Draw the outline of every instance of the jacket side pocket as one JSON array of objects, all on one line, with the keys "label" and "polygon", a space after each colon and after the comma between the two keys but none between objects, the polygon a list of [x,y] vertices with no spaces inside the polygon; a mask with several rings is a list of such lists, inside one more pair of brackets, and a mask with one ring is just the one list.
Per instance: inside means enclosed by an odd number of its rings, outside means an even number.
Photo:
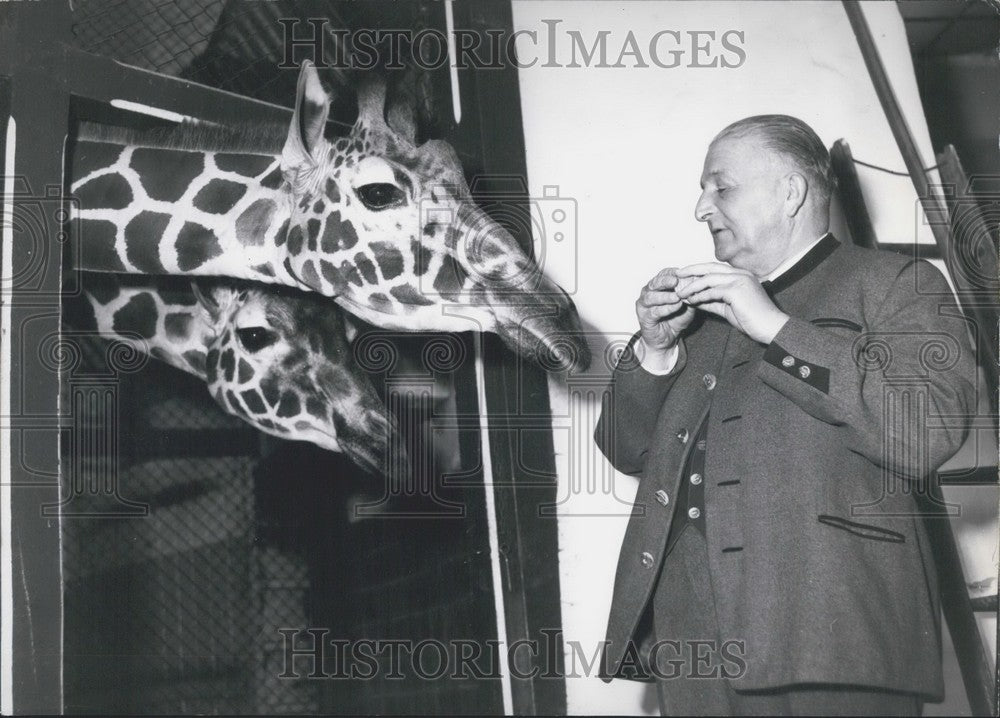
[{"label": "jacket side pocket", "polygon": [[906,539],[903,534],[881,527],[849,520],[833,515],[822,514],[817,517],[820,522],[846,531],[855,535],[874,540],[896,543],[904,543]]}]

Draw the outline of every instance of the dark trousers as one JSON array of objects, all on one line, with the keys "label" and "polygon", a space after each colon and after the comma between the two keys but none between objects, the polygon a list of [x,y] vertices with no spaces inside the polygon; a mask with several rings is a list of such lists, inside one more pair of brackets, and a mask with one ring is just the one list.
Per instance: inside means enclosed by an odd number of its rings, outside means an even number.
[{"label": "dark trousers", "polygon": [[737,643],[723,644],[727,639],[738,641],[739,637],[720,637],[714,599],[708,573],[708,559],[705,539],[697,529],[688,524],[677,537],[670,552],[665,558],[653,598],[654,636],[659,647],[655,653],[657,689],[661,714],[666,715],[921,715],[923,702],[919,696],[871,689],[855,686],[811,685],[795,686],[765,691],[737,691],[730,678],[739,673],[740,663],[736,656],[745,657]]}]

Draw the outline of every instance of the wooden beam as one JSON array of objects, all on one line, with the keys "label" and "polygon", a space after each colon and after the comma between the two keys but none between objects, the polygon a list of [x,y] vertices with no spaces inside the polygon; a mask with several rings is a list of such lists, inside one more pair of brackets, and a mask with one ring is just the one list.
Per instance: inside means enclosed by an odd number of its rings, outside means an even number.
[{"label": "wooden beam", "polygon": [[[943,209],[938,200],[931,192],[919,151],[891,85],[869,27],[857,0],[842,0],[863,57],[867,69],[918,196],[929,219],[943,216]],[[943,254],[947,257],[949,240],[947,228],[931,221],[932,232]]]},{"label": "wooden beam", "polygon": [[[942,606],[955,647],[971,710],[976,715],[996,715],[995,675],[991,668],[974,616],[950,524],[945,519],[925,516],[925,525],[929,533],[934,562],[938,572]],[[946,210],[932,193],[920,154],[890,83],[875,42],[858,0],[843,0],[843,4],[876,92],[932,230],[934,237],[958,291],[959,299],[972,288],[961,264],[961,255],[953,251],[951,228],[942,218],[947,218]],[[980,349],[979,360],[989,374],[997,371],[997,355],[995,345],[987,347],[981,339],[976,341]],[[983,327],[980,315],[974,310],[968,313]],[[968,312],[971,307],[963,302],[963,308]]]},{"label": "wooden beam", "polygon": [[[992,336],[992,332],[983,328],[996,326],[996,313],[977,308],[969,301],[978,291],[969,278],[975,268],[963,264],[965,257],[953,244],[947,210],[933,193],[917,147],[888,78],[869,27],[857,0],[842,0],[875,89],[901,153],[941,254],[957,290],[958,297],[968,315],[973,318],[980,328],[979,334]],[[997,373],[998,361],[996,342],[978,341],[979,361],[988,375]],[[995,382],[991,389],[991,405],[996,409]]]},{"label": "wooden beam", "polygon": [[992,412],[995,419],[998,413],[998,382],[997,331],[1000,314],[997,310],[996,300],[1000,293],[998,253],[994,238],[985,220],[971,181],[964,169],[953,146],[948,144],[937,157],[948,210],[950,231],[952,239],[952,257],[945,257],[957,290],[959,300],[967,314],[975,320],[978,356],[984,367]]},{"label": "wooden beam", "polygon": [[838,189],[846,220],[854,243],[859,246],[874,249],[879,248],[878,242],[864,198],[849,144],[843,139],[837,139],[830,151],[831,163],[838,182]]},{"label": "wooden beam", "polygon": [[952,640],[972,714],[979,716],[996,716],[994,687],[995,679],[975,616],[975,611],[989,605],[989,597],[974,604],[971,599],[950,519],[946,514],[935,513],[934,508],[944,505],[944,499],[938,486],[930,485],[930,508],[924,506],[923,522],[928,534],[931,552],[937,571],[942,609]]}]

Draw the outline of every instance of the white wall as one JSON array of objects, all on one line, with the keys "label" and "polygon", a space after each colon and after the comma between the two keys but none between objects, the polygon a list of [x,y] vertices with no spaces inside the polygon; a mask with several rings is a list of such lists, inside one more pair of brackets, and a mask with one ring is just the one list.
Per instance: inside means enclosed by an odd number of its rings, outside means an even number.
[{"label": "white wall", "polygon": [[[561,197],[575,199],[578,212],[577,251],[551,252],[544,268],[555,279],[571,289],[582,317],[594,330],[595,366],[587,376],[574,378],[573,400],[564,384],[551,384],[561,499],[559,510],[560,562],[565,640],[578,641],[589,657],[603,638],[617,556],[635,486],[633,479],[614,474],[590,439],[600,409],[593,398],[608,370],[601,358],[607,343],[625,340],[636,330],[633,303],[639,289],[660,267],[713,259],[711,237],[693,215],[704,152],[712,136],[725,125],[747,115],[774,112],[796,115],[813,126],[829,147],[838,138],[847,138],[855,158],[899,170],[905,170],[840,2],[636,2],[513,0],[515,30],[537,31],[538,45],[522,42],[522,61],[538,63],[519,72],[530,190],[540,198],[546,185],[558,185]],[[679,68],[542,67],[552,50],[564,66],[571,61],[568,30],[578,30],[589,46],[602,30],[607,30],[608,63],[615,63],[630,30],[643,49],[657,30],[681,31],[743,31],[746,61],[737,68],[691,68],[690,47]],[[901,21],[894,3],[871,3],[864,9],[926,165],[935,164]],[[878,237],[883,241],[933,241],[921,218],[910,179],[859,169]],[[639,684],[582,677],[567,680],[570,714],[656,713],[656,697]],[[995,494],[965,491],[965,500],[977,502],[979,541],[965,552],[974,579],[995,572]],[[545,20],[559,20],[556,45],[549,44]],[[848,237],[838,217],[833,228],[844,240]],[[589,398],[580,385],[596,384]],[[995,460],[995,444],[982,450]],[[568,649],[567,670],[574,664]]]}]

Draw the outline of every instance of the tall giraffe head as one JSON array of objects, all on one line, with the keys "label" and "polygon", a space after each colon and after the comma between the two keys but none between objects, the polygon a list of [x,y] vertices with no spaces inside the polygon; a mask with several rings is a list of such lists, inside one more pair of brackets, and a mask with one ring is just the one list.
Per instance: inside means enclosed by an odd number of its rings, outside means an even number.
[{"label": "tall giraffe head", "polygon": [[348,136],[329,140],[324,135],[330,100],[312,64],[306,63],[300,74],[295,110],[289,128],[240,128],[219,130],[182,126],[176,133],[133,133],[82,128],[70,156],[75,221],[70,236],[76,268],[107,272],[224,276],[292,286],[334,297],[344,308],[377,327],[408,332],[480,330],[496,333],[514,350],[549,367],[586,368],[590,359],[574,304],[562,289],[546,278],[509,233],[474,204],[455,151],[445,141],[433,140],[416,145],[412,107],[398,102],[385,119],[385,84],[372,80],[359,90],[359,117]]},{"label": "tall giraffe head", "polygon": [[205,380],[215,401],[227,411],[265,432],[281,438],[307,441],[329,450],[346,453],[356,464],[380,476],[406,470],[406,460],[398,434],[396,419],[389,413],[367,374],[355,362],[343,316],[328,300],[294,290],[208,280],[191,283],[190,289],[166,281],[146,278],[124,282],[88,279],[88,296],[100,335],[120,340]]},{"label": "tall giraffe head", "polygon": [[585,368],[591,360],[573,301],[558,285],[546,278],[510,233],[474,204],[456,153],[448,143],[437,139],[417,145],[412,108],[404,103],[393,104],[385,118],[385,84],[378,80],[368,81],[359,91],[359,117],[348,136],[330,140],[323,137],[331,100],[312,65],[305,63],[300,74],[295,110],[281,156],[281,168],[293,205],[283,264],[288,273],[313,290],[334,296],[347,310],[378,327],[403,330],[491,331],[519,354],[567,368]]}]

